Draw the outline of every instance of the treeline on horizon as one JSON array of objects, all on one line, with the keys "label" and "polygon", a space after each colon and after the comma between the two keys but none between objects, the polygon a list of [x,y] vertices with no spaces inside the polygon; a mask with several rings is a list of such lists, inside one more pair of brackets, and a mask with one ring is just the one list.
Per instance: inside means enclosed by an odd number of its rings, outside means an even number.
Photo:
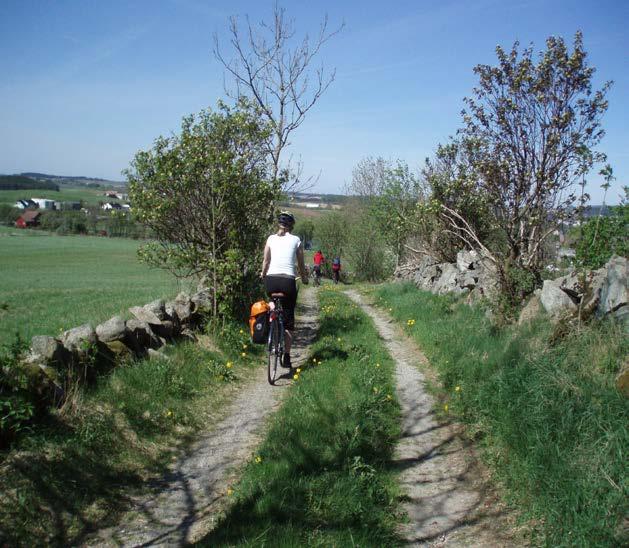
[{"label": "treeline on horizon", "polygon": [[59,191],[59,186],[51,181],[38,181],[22,175],[0,175],[0,190],[23,190],[27,189],[46,190]]}]

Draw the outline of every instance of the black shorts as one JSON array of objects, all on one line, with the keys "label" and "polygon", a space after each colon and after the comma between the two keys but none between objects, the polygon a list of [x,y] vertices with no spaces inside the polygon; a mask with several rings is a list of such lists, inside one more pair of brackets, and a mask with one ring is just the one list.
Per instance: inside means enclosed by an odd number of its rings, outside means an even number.
[{"label": "black shorts", "polygon": [[297,297],[297,288],[295,278],[280,276],[275,276],[271,275],[265,277],[264,281],[267,294],[281,292],[285,294],[281,301],[284,312],[285,324],[285,328],[289,330],[294,330],[294,313]]}]

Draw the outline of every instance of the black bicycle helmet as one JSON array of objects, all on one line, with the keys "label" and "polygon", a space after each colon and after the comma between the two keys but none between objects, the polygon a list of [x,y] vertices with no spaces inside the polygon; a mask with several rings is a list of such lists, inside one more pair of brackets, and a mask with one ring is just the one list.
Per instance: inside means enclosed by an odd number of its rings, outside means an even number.
[{"label": "black bicycle helmet", "polygon": [[286,211],[281,211],[278,217],[278,223],[287,227],[290,228],[295,225],[295,218],[290,212]]}]

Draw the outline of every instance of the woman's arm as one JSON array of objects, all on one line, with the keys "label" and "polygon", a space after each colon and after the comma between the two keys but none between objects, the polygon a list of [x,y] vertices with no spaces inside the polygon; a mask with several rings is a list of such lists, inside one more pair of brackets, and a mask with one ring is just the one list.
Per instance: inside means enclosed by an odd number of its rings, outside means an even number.
[{"label": "woman's arm", "polygon": [[263,279],[267,272],[270,265],[271,255],[271,250],[268,244],[266,244],[264,250],[263,262],[262,267],[261,276]]},{"label": "woman's arm", "polygon": [[304,253],[302,244],[300,243],[297,250],[297,258],[298,268],[300,272],[303,284],[308,284],[308,273],[305,267],[304,257]]}]

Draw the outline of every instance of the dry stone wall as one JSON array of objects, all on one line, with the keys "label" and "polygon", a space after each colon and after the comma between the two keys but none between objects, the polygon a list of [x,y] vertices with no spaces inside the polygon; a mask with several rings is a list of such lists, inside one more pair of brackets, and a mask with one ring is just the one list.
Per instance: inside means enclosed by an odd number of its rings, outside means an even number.
[{"label": "dry stone wall", "polygon": [[468,294],[470,301],[483,297],[490,297],[498,290],[496,270],[491,261],[475,251],[463,250],[457,254],[456,263],[443,263],[429,255],[423,255],[418,261],[398,267],[394,275],[396,279],[403,281],[412,281],[418,288],[438,294],[452,293],[463,294]]},{"label": "dry stone wall", "polygon": [[[542,288],[538,289],[532,298],[522,311],[520,318],[520,323],[530,320],[543,310],[548,314],[552,321],[556,321],[578,315],[583,319],[595,315],[599,317],[612,317],[622,322],[629,328],[628,261],[625,257],[613,256],[602,269],[591,271],[576,271],[552,280],[545,280]],[[438,294],[450,293],[467,294],[470,302],[480,297],[490,297],[498,291],[498,283],[496,271],[491,261],[474,251],[463,250],[458,253],[456,263],[439,263],[435,258],[425,255],[415,262],[398,267],[394,275],[398,280],[411,281],[419,288]]]},{"label": "dry stone wall", "polygon": [[196,340],[195,332],[202,323],[204,316],[211,310],[211,294],[208,288],[201,286],[191,295],[181,291],[173,301],[156,300],[143,306],[136,306],[129,309],[133,317],[127,320],[120,316],[115,316],[94,327],[89,323],[65,331],[60,337],[36,336],[32,338],[30,348],[22,363],[34,389],[45,399],[57,404],[63,401],[69,382],[88,382],[104,371],[112,368],[123,359],[149,357],[166,357],[158,351],[161,347],[177,339]]}]

